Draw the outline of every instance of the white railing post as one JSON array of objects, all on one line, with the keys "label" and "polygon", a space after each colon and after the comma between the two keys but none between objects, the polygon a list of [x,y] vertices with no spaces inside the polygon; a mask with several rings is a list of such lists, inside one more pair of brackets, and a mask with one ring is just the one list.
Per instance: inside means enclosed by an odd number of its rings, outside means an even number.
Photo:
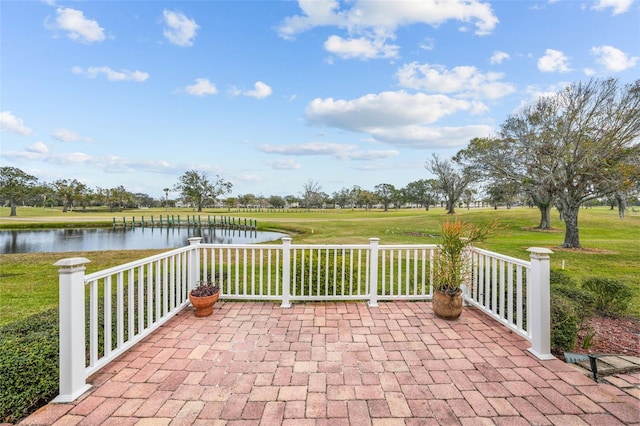
[{"label": "white railing post", "polygon": [[53,266],[59,266],[59,368],[59,395],[52,401],[59,403],[72,402],[92,387],[86,382],[85,315],[85,286],[84,277],[85,265],[90,260],[81,257],[58,260]]},{"label": "white railing post", "polygon": [[554,359],[555,357],[551,354],[550,347],[550,333],[551,329],[550,316],[550,256],[553,252],[546,248],[533,247],[528,249],[530,253],[531,267],[530,274],[527,278],[527,321],[530,331],[532,347],[528,350],[538,358],[544,360]]},{"label": "white railing post", "polygon": [[292,239],[289,237],[283,237],[282,240],[283,249],[282,262],[282,299],[281,308],[290,308],[291,306],[290,297],[291,299],[291,289],[290,291],[291,277],[290,269],[291,263],[291,243]]},{"label": "white railing post", "polygon": [[369,268],[369,298],[368,307],[378,307],[378,264],[379,242],[380,238],[369,238],[370,244],[369,253],[370,251],[369,265],[366,266]]},{"label": "white railing post", "polygon": [[194,247],[190,251],[189,262],[188,281],[189,279],[188,286],[189,292],[196,287],[200,279],[200,249],[199,245],[203,237],[193,237],[188,238],[189,246]]}]

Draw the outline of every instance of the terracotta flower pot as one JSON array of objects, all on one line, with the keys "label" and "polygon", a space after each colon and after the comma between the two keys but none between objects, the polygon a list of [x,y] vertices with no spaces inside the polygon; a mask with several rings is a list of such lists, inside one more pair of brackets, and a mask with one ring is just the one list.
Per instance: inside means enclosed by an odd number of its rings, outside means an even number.
[{"label": "terracotta flower pot", "polygon": [[462,296],[461,292],[453,295],[450,295],[436,289],[433,294],[432,304],[435,315],[440,318],[448,320],[455,320],[461,315],[462,309]]},{"label": "terracotta flower pot", "polygon": [[213,310],[213,306],[217,301],[219,297],[219,291],[211,296],[199,297],[193,296],[189,292],[189,299],[191,303],[195,309],[195,317],[205,317],[211,315]]}]

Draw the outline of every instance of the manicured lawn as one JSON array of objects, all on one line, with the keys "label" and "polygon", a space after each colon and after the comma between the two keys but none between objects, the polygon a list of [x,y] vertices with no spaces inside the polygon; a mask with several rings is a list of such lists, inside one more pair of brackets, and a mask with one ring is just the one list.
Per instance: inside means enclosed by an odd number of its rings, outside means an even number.
[{"label": "manicured lawn", "polygon": [[[619,219],[617,213],[606,208],[583,209],[579,216],[581,242],[585,250],[562,250],[556,248],[563,242],[564,228],[555,211],[552,220],[555,231],[542,232],[534,230],[539,218],[537,209],[518,208],[510,209],[459,209],[456,216],[472,222],[484,222],[497,220],[507,228],[482,244],[483,248],[528,260],[527,248],[535,246],[550,248],[556,252],[552,256],[552,268],[561,269],[564,262],[565,271],[579,282],[586,277],[597,276],[620,280],[635,291],[631,313],[640,318],[640,214],[630,211],[624,220]],[[366,243],[370,237],[380,238],[380,244],[405,243],[436,243],[441,222],[452,219],[441,209],[422,210],[414,209],[390,210],[338,210],[278,212],[239,212],[223,209],[202,211],[201,216],[214,215],[257,219],[259,230],[280,230],[290,233],[294,243]],[[86,266],[89,273],[154,254],[164,250],[139,250],[68,253],[7,254],[0,256],[0,325],[58,305],[57,270],[52,264],[61,258],[82,256],[92,261]],[[77,226],[82,223],[111,225],[112,219],[135,216],[136,220],[170,214],[185,216],[198,214],[190,209],[179,210],[149,209],[113,213],[106,211],[74,212],[62,213],[58,210],[44,210],[40,208],[18,208],[18,218],[9,218],[9,208],[0,208],[0,229],[9,227]]]}]

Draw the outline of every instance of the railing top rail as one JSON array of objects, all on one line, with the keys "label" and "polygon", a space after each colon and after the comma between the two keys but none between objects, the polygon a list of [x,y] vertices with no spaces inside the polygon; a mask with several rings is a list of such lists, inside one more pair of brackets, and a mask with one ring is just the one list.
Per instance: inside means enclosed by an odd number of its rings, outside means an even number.
[{"label": "railing top rail", "polygon": [[384,245],[379,245],[380,250],[381,249],[399,249],[412,248],[433,249],[437,249],[439,245],[437,244],[386,244]]},{"label": "railing top rail", "polygon": [[147,264],[153,262],[164,259],[183,252],[188,251],[193,247],[186,246],[155,255],[120,265],[85,275],[85,283],[106,277],[114,274],[123,271]]},{"label": "railing top rail", "polygon": [[291,247],[293,249],[314,249],[316,248],[321,249],[369,249],[371,246],[368,244],[292,244]]},{"label": "railing top rail", "polygon": [[253,243],[237,244],[213,243],[200,243],[197,247],[204,248],[215,248],[213,249],[221,248],[225,248],[234,249],[238,248],[243,249],[278,249],[282,249],[283,245],[281,244],[257,244]]},{"label": "railing top rail", "polygon": [[483,255],[502,260],[521,266],[529,268],[531,266],[531,262],[502,254],[475,247],[471,247],[472,251]]}]

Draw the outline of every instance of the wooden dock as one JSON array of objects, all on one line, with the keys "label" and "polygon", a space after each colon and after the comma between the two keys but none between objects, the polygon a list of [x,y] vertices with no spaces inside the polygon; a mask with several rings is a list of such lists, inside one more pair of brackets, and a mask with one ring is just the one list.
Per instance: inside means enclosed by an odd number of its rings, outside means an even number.
[{"label": "wooden dock", "polygon": [[185,216],[175,215],[160,215],[160,218],[142,216],[138,218],[132,217],[113,218],[113,227],[129,228],[140,227],[161,228],[184,227],[198,227],[241,230],[257,230],[257,219],[238,218],[227,216],[208,215],[204,217],[200,215],[189,215]]}]

